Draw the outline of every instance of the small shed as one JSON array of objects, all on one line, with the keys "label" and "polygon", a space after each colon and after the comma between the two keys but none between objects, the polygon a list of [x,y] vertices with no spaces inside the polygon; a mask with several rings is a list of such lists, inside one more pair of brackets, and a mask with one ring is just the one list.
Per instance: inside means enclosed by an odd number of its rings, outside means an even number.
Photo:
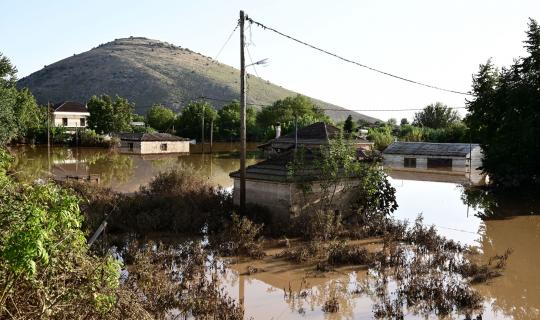
[{"label": "small shed", "polygon": [[409,171],[427,171],[433,173],[439,173],[459,175],[465,175],[475,184],[480,184],[484,177],[480,169],[482,165],[482,152],[481,148],[478,144],[460,143],[440,143],[418,142],[394,142],[383,151],[384,166],[391,169]]},{"label": "small shed", "polygon": [[160,154],[183,153],[189,153],[189,139],[176,136],[166,133],[123,133],[119,135],[120,141],[120,153],[137,154]]}]

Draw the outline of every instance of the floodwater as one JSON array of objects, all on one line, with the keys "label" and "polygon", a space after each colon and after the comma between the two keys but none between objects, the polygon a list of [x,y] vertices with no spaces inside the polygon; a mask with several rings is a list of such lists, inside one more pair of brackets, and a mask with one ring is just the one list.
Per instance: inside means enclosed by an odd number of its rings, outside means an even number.
[{"label": "floodwater", "polygon": [[[518,204],[497,203],[490,208],[470,201],[467,190],[455,176],[416,174],[403,175],[399,172],[390,172],[390,179],[397,192],[398,209],[394,214],[396,218],[413,221],[420,213],[426,224],[435,226],[440,234],[465,244],[476,246],[485,258],[502,253],[509,248],[513,250],[503,276],[494,279],[487,283],[475,287],[485,298],[483,319],[540,319],[540,214],[539,207],[522,206]],[[313,273],[313,267],[292,265],[278,260],[267,259],[261,262],[248,262],[233,264],[228,269],[224,278],[224,286],[233,298],[243,301],[247,317],[258,319],[372,319],[373,300],[368,296],[356,293],[356,285],[366,279],[366,270],[351,268],[343,269],[321,276]],[[237,146],[226,144],[214,144],[214,154],[198,154],[166,156],[147,156],[123,155],[101,149],[80,149],[54,148],[48,158],[46,148],[21,147],[12,150],[16,155],[15,169],[20,177],[30,180],[47,177],[50,171],[57,177],[78,174],[100,174],[101,184],[123,192],[132,192],[150,181],[158,172],[173,168],[192,167],[211,184],[231,188],[232,182],[228,173],[239,168],[238,156],[229,152]],[[322,312],[322,306],[329,297],[337,297],[340,302],[340,311],[331,315]],[[245,275],[248,264],[265,270],[249,276]],[[256,156],[251,156],[247,164],[257,163]],[[409,313],[407,319],[424,318]]]},{"label": "floodwater", "polygon": [[[210,185],[231,188],[233,183],[228,174],[239,169],[238,144],[224,143],[215,143],[213,147],[214,154],[201,154],[201,145],[192,145],[192,153],[185,155],[172,154],[168,155],[133,155],[123,154],[110,150],[99,148],[68,148],[58,147],[52,148],[49,156],[46,147],[19,147],[10,149],[15,155],[15,170],[20,178],[30,181],[40,178],[47,178],[49,171],[54,178],[61,179],[72,176],[99,175],[101,185],[112,189],[116,191],[129,193],[137,191],[141,185],[147,185],[158,173],[174,168],[191,168],[199,175],[208,181]],[[247,165],[256,163],[256,144],[248,143],[248,152]],[[204,152],[210,152],[210,147],[206,144]]]}]

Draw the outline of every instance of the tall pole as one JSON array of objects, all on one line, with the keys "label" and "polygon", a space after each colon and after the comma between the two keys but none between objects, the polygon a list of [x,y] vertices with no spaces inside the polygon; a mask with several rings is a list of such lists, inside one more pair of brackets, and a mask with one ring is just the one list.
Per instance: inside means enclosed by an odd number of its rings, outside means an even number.
[{"label": "tall pole", "polygon": [[210,152],[212,155],[213,151],[213,119],[211,120],[210,129]]},{"label": "tall pole", "polygon": [[245,46],[244,41],[244,26],[245,20],[244,11],[241,10],[239,23],[240,31],[240,108],[241,106],[240,115],[240,137],[241,141],[240,160],[240,208],[241,212],[245,212],[246,196],[246,96],[245,85],[246,77],[244,49]]},{"label": "tall pole", "polygon": [[205,141],[204,130],[204,122],[205,110],[205,106],[203,102],[202,109],[202,126],[201,130],[202,138],[202,154],[204,154],[204,145]]}]

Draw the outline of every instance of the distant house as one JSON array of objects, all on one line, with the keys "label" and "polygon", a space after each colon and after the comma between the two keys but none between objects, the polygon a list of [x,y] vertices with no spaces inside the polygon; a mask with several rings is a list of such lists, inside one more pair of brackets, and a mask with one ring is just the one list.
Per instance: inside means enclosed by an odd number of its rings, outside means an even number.
[{"label": "distant house", "polygon": [[[297,148],[314,149],[319,148],[324,145],[328,145],[332,139],[339,137],[340,129],[324,122],[318,122],[299,129],[296,133],[292,132],[282,136],[280,135],[281,129],[278,123],[276,130],[276,138],[258,146],[258,148],[262,149],[266,157],[272,157],[295,148],[295,143]],[[373,143],[364,139],[359,138],[352,140],[356,149],[372,149]]]},{"label": "distant house", "polygon": [[87,119],[90,115],[86,105],[76,102],[70,101],[66,101],[53,105],[53,122],[54,126],[67,128],[67,131],[73,133],[76,129],[81,128],[87,128]]},{"label": "distant house", "polygon": [[438,173],[467,176],[474,184],[481,184],[484,177],[482,173],[478,168],[482,166],[482,152],[479,144],[455,143],[439,143],[417,142],[394,142],[383,151],[384,166],[393,169],[407,171],[421,171],[433,173]]},{"label": "distant house", "polygon": [[120,153],[141,154],[159,154],[182,153],[189,153],[189,139],[183,138],[166,133],[123,133],[119,135],[120,141]]}]

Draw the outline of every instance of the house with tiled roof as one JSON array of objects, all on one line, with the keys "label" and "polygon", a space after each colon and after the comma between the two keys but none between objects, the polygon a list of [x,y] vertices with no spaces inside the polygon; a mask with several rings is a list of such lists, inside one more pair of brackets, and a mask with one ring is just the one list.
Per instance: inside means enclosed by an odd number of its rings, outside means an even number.
[{"label": "house with tiled roof", "polygon": [[189,153],[190,149],[189,143],[189,139],[180,137],[166,133],[119,133],[120,145],[120,152],[130,154],[168,154],[175,153],[182,154]]},{"label": "house with tiled roof", "polygon": [[59,127],[63,127],[67,128],[67,131],[73,133],[78,129],[87,127],[87,119],[90,115],[86,105],[78,102],[70,101],[63,101],[65,102],[58,103],[53,106],[52,114],[53,116],[53,121],[54,126]]},{"label": "house with tiled roof", "polygon": [[[281,130],[279,124],[276,125],[276,138],[258,146],[258,148],[264,151],[265,157],[269,158],[281,153],[297,148],[312,149],[316,149],[329,144],[331,140],[337,138],[342,130],[335,126],[322,122],[317,122],[301,128],[297,130],[282,136],[280,134]],[[374,143],[361,138],[357,138],[350,141],[354,144],[356,149],[371,150]]]}]

